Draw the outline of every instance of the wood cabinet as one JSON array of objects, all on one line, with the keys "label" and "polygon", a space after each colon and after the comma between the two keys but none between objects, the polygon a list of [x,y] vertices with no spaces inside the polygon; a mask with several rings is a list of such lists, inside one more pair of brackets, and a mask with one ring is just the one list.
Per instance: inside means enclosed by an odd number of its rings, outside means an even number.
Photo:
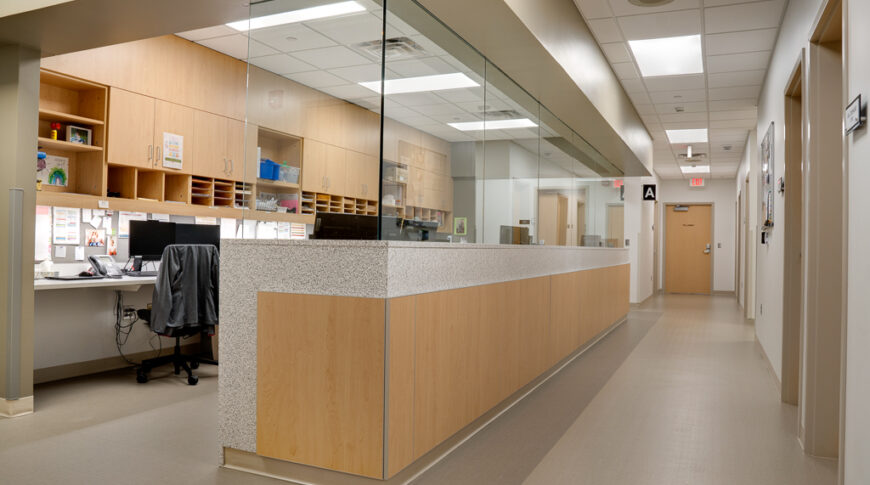
[{"label": "wood cabinet", "polygon": [[[228,162],[228,167],[227,174],[230,179],[241,181],[246,179],[251,182],[256,176],[256,142],[257,127],[251,132],[254,137],[250,138],[246,138],[246,128],[244,122],[229,118],[226,118],[226,155]],[[253,146],[253,154],[250,158],[246,156],[246,152],[245,148],[247,139],[250,141],[249,145]],[[252,174],[254,177],[247,178],[246,174]],[[247,163],[251,163],[252,167],[247,167]]]},{"label": "wood cabinet", "polygon": [[227,118],[202,111],[195,111],[194,120],[193,149],[193,173],[202,176],[220,178],[228,178],[229,166],[227,153],[228,143],[228,127]]},{"label": "wood cabinet", "polygon": [[149,97],[116,88],[110,88],[108,146],[107,161],[111,164],[122,165],[141,168],[152,168],[155,160],[154,129],[155,100]]},{"label": "wood cabinet", "polygon": [[346,158],[347,167],[346,174],[346,188],[347,196],[362,199],[377,200],[378,194],[378,179],[379,173],[378,158],[354,151],[348,150]]},{"label": "wood cabinet", "polygon": [[327,145],[326,152],[325,179],[327,192],[336,195],[348,195],[346,180],[347,164],[347,150],[331,145]]},{"label": "wood cabinet", "polygon": [[[195,110],[187,107],[161,100],[156,100],[154,115],[154,134],[156,150],[154,168],[167,170],[182,173],[192,173],[195,117]],[[182,168],[177,170],[163,165],[165,133],[183,136],[182,151]]]},{"label": "wood cabinet", "polygon": [[325,178],[326,166],[326,144],[310,139],[305,139],[303,143],[303,157],[302,186],[303,190],[315,192],[324,192],[326,188]]}]

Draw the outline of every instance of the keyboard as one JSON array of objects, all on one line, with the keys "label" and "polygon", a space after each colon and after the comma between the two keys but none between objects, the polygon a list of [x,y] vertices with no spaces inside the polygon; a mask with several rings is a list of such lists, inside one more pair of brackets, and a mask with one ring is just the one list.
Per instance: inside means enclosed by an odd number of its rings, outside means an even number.
[{"label": "keyboard", "polygon": [[134,277],[156,277],[158,273],[157,271],[128,271],[125,273],[127,276]]},{"label": "keyboard", "polygon": [[93,280],[104,279],[105,277],[100,275],[84,276],[80,276],[77,275],[73,276],[49,276],[44,279],[52,280],[69,281],[82,280]]}]

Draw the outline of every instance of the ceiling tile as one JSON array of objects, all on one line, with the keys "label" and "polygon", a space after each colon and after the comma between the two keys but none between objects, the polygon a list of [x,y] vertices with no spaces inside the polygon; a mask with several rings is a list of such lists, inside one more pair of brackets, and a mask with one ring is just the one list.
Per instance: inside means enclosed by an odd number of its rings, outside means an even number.
[{"label": "ceiling tile", "polygon": [[[340,44],[348,45],[382,39],[383,21],[368,12],[357,14],[306,22],[306,25]],[[389,29],[387,35],[388,39],[401,34],[397,31]]]},{"label": "ceiling tile", "polygon": [[762,1],[764,0],[704,0],[704,7],[712,7],[742,3],[755,2]]},{"label": "ceiling tile", "polygon": [[336,45],[335,42],[309,28],[302,24],[297,23],[295,24],[289,24],[263,29],[256,30],[250,33],[250,37],[282,52],[292,52],[317,48],[327,47]]},{"label": "ceiling tile", "polygon": [[757,99],[736,99],[734,100],[709,101],[709,107],[710,111],[728,111],[744,109],[751,109],[757,106]]},{"label": "ceiling tile", "polygon": [[607,0],[574,0],[574,2],[580,10],[583,16],[587,19],[591,19],[609,17],[614,16]]},{"label": "ceiling tile", "polygon": [[677,113],[677,108],[682,108],[684,112],[703,112],[707,111],[707,102],[676,102],[674,103],[668,102],[666,103],[658,103],[655,105],[657,112],[664,114]]},{"label": "ceiling tile", "polygon": [[292,57],[286,54],[276,54],[267,56],[259,57],[250,59],[251,64],[279,75],[316,70],[315,67]]},{"label": "ceiling tile", "polygon": [[710,112],[710,119],[713,120],[746,119],[757,119],[757,109],[745,109],[747,110],[721,111]]},{"label": "ceiling tile", "polygon": [[632,59],[630,55],[626,44],[621,42],[617,43],[609,43],[599,44],[608,60],[612,63],[617,63],[632,62]]},{"label": "ceiling tile", "polygon": [[706,85],[704,73],[694,75],[668,76],[651,77],[644,78],[644,82],[648,90],[652,92],[661,91],[666,91],[700,89],[704,89]]},{"label": "ceiling tile", "polygon": [[599,43],[620,42],[624,40],[615,19],[613,18],[608,18],[606,19],[601,19],[589,20],[587,24]]},{"label": "ceiling tile", "polygon": [[650,98],[656,103],[668,103],[691,102],[698,102],[706,100],[706,90],[702,89],[696,89],[695,90],[663,91],[650,93]]},{"label": "ceiling tile", "polygon": [[766,71],[764,70],[754,70],[752,71],[743,71],[716,73],[708,74],[708,88],[714,88],[741,86],[762,85]]},{"label": "ceiling tile", "polygon": [[681,11],[625,17],[619,17],[618,21],[626,40],[633,40],[680,36],[697,34],[701,34],[701,21],[700,10],[685,10]]},{"label": "ceiling tile", "polygon": [[638,15],[645,15],[663,12],[691,9],[698,9],[701,5],[700,0],[674,0],[664,5],[655,7],[649,6],[636,6],[624,0],[610,0],[610,6],[615,16]]},{"label": "ceiling tile", "polygon": [[771,0],[763,2],[747,3],[704,9],[705,27],[707,33],[711,34],[716,33],[778,27],[781,19],[785,0]]},{"label": "ceiling tile", "polygon": [[616,63],[611,65],[613,69],[619,79],[636,79],[640,77],[638,72],[633,62],[624,62],[622,63]]},{"label": "ceiling tile", "polygon": [[652,115],[657,113],[654,105],[650,104],[640,104],[635,106],[636,109],[639,115]]},{"label": "ceiling tile", "polygon": [[455,68],[440,58],[438,57],[431,57],[420,59],[410,59],[408,60],[387,62],[386,67],[403,77],[411,77],[452,73],[456,72]]},{"label": "ceiling tile", "polygon": [[355,83],[377,81],[381,79],[381,66],[376,64],[364,64],[362,65],[332,69],[330,69],[331,73]]},{"label": "ceiling tile", "polygon": [[647,92],[643,82],[639,79],[626,79],[621,81],[623,86],[627,93],[640,93]]},{"label": "ceiling tile", "polygon": [[708,97],[711,101],[737,99],[746,99],[757,98],[760,92],[761,86],[740,86],[736,87],[716,88],[709,89]]},{"label": "ceiling tile", "polygon": [[705,36],[707,55],[716,55],[759,51],[772,50],[775,44],[778,28],[764,29],[716,34],[710,34]]},{"label": "ceiling tile", "polygon": [[756,126],[757,121],[753,119],[749,119],[747,120],[724,120],[710,121],[709,126],[711,129],[722,128],[743,128],[750,129]]},{"label": "ceiling tile", "polygon": [[399,104],[410,107],[428,105],[444,104],[443,99],[433,94],[424,92],[422,93],[392,94],[386,96],[387,100],[399,103]]},{"label": "ceiling tile", "polygon": [[283,76],[299,83],[316,89],[326,87],[344,85],[348,82],[325,71],[309,71],[311,72],[295,73]]},{"label": "ceiling tile", "polygon": [[278,53],[278,51],[262,44],[254,40],[249,40],[246,36],[239,34],[228,36],[220,37],[199,41],[198,43],[204,46],[239,59],[247,59],[250,50],[251,57],[258,57]]},{"label": "ceiling tile", "polygon": [[217,26],[204,28],[175,34],[181,37],[193,41],[197,41],[217,37],[232,35],[237,33],[237,31],[225,25],[219,25]]},{"label": "ceiling tile", "polygon": [[475,88],[455,89],[440,91],[434,94],[446,101],[452,103],[464,103],[473,102],[479,105],[484,105],[485,97],[484,89],[482,88]]},{"label": "ceiling tile", "polygon": [[709,73],[716,73],[738,71],[767,69],[770,56],[770,51],[723,55],[707,56],[707,67]]},{"label": "ceiling tile", "polygon": [[708,114],[704,112],[684,113],[664,114],[659,115],[661,122],[682,122],[691,121],[695,122],[700,121],[706,122],[708,118]]},{"label": "ceiling tile", "polygon": [[367,64],[371,63],[368,59],[343,46],[330,47],[296,52],[292,55],[321,69],[329,69],[350,66]]},{"label": "ceiling tile", "polygon": [[324,92],[340,99],[349,100],[356,100],[369,97],[373,92],[357,84],[344,84],[346,85],[324,87],[319,88]]},{"label": "ceiling tile", "polygon": [[650,104],[653,102],[648,95],[644,92],[633,92],[628,94],[629,97],[635,105],[640,104]]}]

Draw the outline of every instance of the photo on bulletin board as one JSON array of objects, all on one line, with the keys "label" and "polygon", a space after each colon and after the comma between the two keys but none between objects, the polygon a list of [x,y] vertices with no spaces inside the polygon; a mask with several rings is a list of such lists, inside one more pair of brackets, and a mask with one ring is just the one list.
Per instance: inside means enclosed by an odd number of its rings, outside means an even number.
[{"label": "photo on bulletin board", "polygon": [[111,256],[117,255],[117,240],[115,236],[108,236],[107,241],[107,254]]},{"label": "photo on bulletin board", "polygon": [[455,217],[454,220],[454,235],[461,236],[467,236],[467,217]]},{"label": "photo on bulletin board", "polygon": [[69,158],[51,155],[47,155],[45,158],[37,160],[37,173],[36,178],[44,184],[54,186],[59,186],[64,187],[68,186],[69,172]]},{"label": "photo on bulletin board", "polygon": [[106,236],[105,229],[87,229],[85,235],[85,242],[88,247],[101,247],[105,246],[106,242]]},{"label": "photo on bulletin board", "polygon": [[774,136],[774,124],[772,121],[761,143],[761,148],[760,159],[761,163],[762,207],[762,214],[764,219],[762,224],[764,228],[772,228],[774,224],[774,199],[773,194],[775,189],[774,177],[775,179]]},{"label": "photo on bulletin board", "polygon": [[71,143],[75,143],[85,145],[91,145],[92,137],[91,139],[92,130],[85,128],[71,125],[67,125],[67,137],[66,141]]}]

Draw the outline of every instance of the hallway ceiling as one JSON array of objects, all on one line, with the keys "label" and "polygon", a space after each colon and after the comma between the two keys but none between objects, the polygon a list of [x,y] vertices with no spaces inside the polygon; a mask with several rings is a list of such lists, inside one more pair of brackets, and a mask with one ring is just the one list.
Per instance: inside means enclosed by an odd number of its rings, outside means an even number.
[{"label": "hallway ceiling", "polygon": [[[659,7],[641,7],[624,0],[574,0],[618,78],[631,99],[654,141],[654,169],[660,177],[668,179],[689,178],[696,175],[682,173],[680,168],[687,150],[687,144],[671,144],[664,130],[693,129],[708,129],[708,143],[692,143],[693,154],[704,153],[711,168],[710,178],[732,178],[736,176],[749,131],[756,127],[757,104],[787,0],[675,0]],[[643,77],[627,41],[700,35],[704,68],[701,74]]]}]

